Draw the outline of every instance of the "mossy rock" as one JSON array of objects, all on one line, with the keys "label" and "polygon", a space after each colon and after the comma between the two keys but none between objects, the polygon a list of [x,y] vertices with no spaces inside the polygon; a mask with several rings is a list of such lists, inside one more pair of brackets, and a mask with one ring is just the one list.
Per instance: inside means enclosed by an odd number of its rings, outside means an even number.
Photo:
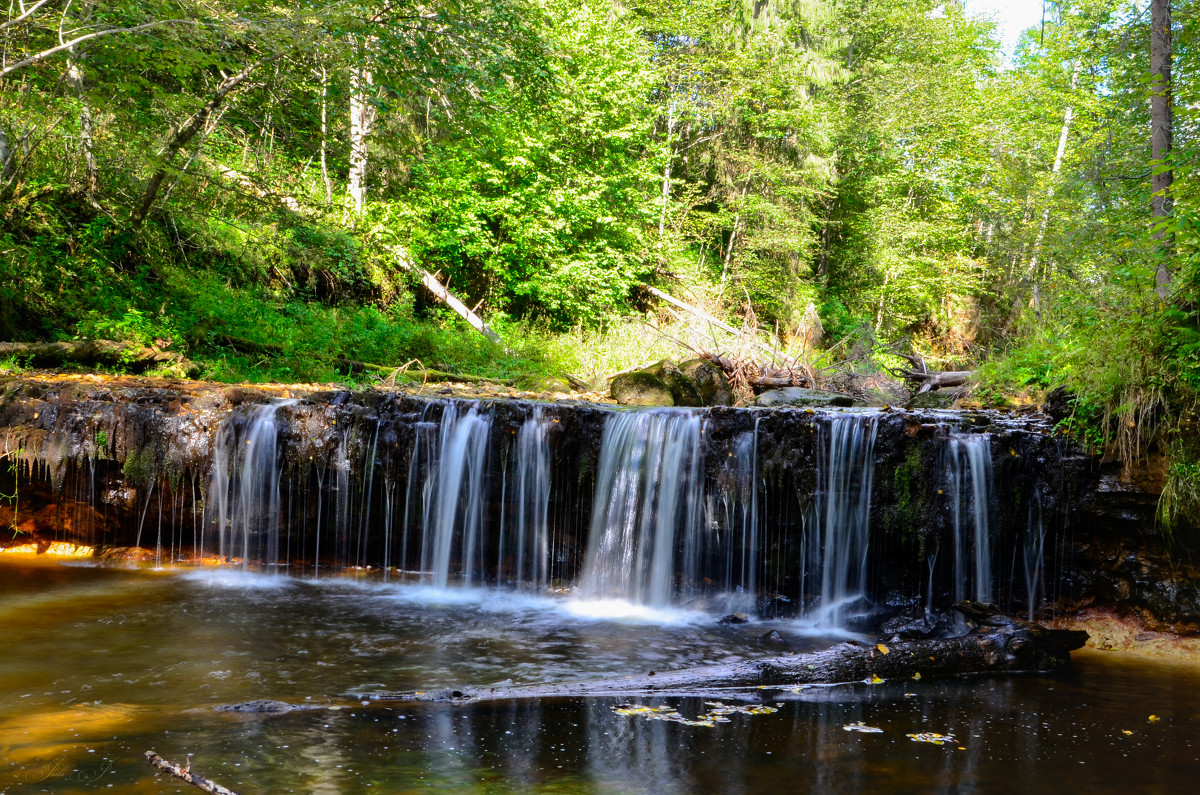
[{"label": "mossy rock", "polygon": [[645,370],[640,370],[616,376],[611,382],[610,391],[613,398],[618,404],[641,406],[674,406],[675,402],[669,387],[661,378]]},{"label": "mossy rock", "polygon": [[657,377],[669,388],[675,406],[698,407],[706,405],[696,384],[673,363],[668,360],[663,360],[657,364],[643,370]]},{"label": "mossy rock", "polygon": [[733,391],[724,372],[717,364],[707,359],[692,359],[679,365],[680,372],[690,380],[697,390],[702,401],[702,405],[709,406],[714,406],[718,405],[727,406],[733,405],[734,399]]}]

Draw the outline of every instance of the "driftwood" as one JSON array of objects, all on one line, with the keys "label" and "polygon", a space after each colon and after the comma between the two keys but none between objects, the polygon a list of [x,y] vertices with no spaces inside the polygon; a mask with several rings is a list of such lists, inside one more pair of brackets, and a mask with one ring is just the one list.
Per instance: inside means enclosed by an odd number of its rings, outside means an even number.
[{"label": "driftwood", "polygon": [[739,361],[723,356],[709,354],[708,358],[722,369],[731,380],[742,379],[748,385],[758,390],[771,389],[796,386],[811,388],[816,388],[816,376],[807,365],[803,364],[792,367],[773,366],[769,365],[761,366],[751,362]]},{"label": "driftwood", "polygon": [[34,343],[0,342],[0,357],[14,356],[30,362],[33,366],[52,367],[66,364],[120,366],[136,371],[164,365],[174,366],[185,372],[194,370],[195,366],[180,354],[163,350],[157,347],[145,347],[136,343],[101,340],[76,340],[64,342],[40,342]]},{"label": "driftwood", "polygon": [[730,664],[713,665],[666,672],[654,672],[617,679],[415,693],[374,694],[373,699],[392,701],[441,701],[463,703],[532,698],[643,695],[705,695],[738,691],[780,691],[801,685],[830,684],[893,679],[905,680],[985,674],[1056,670],[1070,667],[1069,652],[1082,647],[1088,638],[1086,631],[1055,630],[1031,623],[998,615],[990,606],[962,603],[955,607],[977,625],[961,637],[897,642],[888,646],[848,642],[818,652],[790,654]]},{"label": "driftwood", "polygon": [[171,775],[204,791],[218,795],[237,795],[237,793],[223,786],[190,771],[190,761],[186,767],[164,759],[152,751],[146,751],[145,755],[150,765],[159,769]]},{"label": "driftwood", "polygon": [[906,354],[896,354],[910,363],[912,369],[891,369],[894,374],[917,386],[917,395],[944,387],[962,386],[974,377],[976,371],[930,371],[922,357]]}]

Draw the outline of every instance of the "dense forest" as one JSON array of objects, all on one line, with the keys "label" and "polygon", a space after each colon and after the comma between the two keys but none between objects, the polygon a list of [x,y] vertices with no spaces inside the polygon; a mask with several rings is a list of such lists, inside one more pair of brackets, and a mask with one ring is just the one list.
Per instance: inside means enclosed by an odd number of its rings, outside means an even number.
[{"label": "dense forest", "polygon": [[[517,378],[568,373],[600,385],[606,373],[691,347],[720,348],[647,288],[674,294],[815,368],[880,368],[909,353],[941,369],[976,369],[975,398],[998,404],[1067,389],[1071,431],[1129,462],[1160,452],[1171,462],[1161,513],[1167,526],[1191,526],[1200,506],[1200,326],[1197,316],[1200,221],[1196,1],[1088,0],[1046,3],[1042,24],[1025,31],[1010,62],[1001,52],[994,25],[951,0],[462,0],[266,3],[250,0],[11,0],[0,22],[0,339],[22,341],[98,338],[136,342],[186,354],[203,377],[221,380],[347,380],[343,359]],[[431,274],[487,321],[502,343],[478,335],[421,286]]]}]

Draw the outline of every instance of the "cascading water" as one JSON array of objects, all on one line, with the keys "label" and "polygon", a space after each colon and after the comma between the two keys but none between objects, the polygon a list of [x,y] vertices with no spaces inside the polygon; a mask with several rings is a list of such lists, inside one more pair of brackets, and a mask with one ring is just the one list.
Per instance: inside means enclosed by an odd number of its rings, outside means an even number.
[{"label": "cascading water", "polygon": [[426,485],[426,495],[433,495],[425,503],[422,534],[423,570],[431,573],[431,584],[444,588],[450,583],[451,568],[457,557],[461,582],[468,586],[484,572],[482,530],[484,519],[486,454],[491,423],[491,416],[474,404],[461,415],[459,405],[450,402],[445,408],[441,420],[437,463],[430,469]]},{"label": "cascading water", "polygon": [[821,461],[816,507],[816,527],[807,536],[806,550],[802,566],[802,581],[815,576],[819,600],[809,615],[818,627],[839,628],[855,606],[865,598],[867,589],[867,558],[869,547],[871,498],[874,474],[874,446],[877,430],[877,417],[873,414],[843,414],[831,416],[827,425],[818,426]]},{"label": "cascading water", "polygon": [[550,578],[550,553],[551,535],[549,523],[551,484],[549,431],[552,424],[541,406],[536,406],[518,433],[513,455],[515,487],[514,514],[501,521],[502,533],[508,530],[510,547],[501,536],[501,559],[498,565],[497,579],[502,579],[505,553],[510,553],[515,560],[515,567],[511,569],[517,585],[541,589],[548,587]]},{"label": "cascading water", "polygon": [[992,467],[990,434],[952,434],[946,449],[946,472],[953,531],[954,565],[954,601],[969,598],[982,603],[993,603],[993,575],[989,515],[992,498]]},{"label": "cascading water", "polygon": [[[215,529],[217,536],[217,555],[225,561],[240,558],[244,567],[252,560],[271,565],[279,565],[280,505],[280,467],[278,458],[279,410],[299,401],[286,400],[255,407],[248,415],[232,414],[223,421],[217,430],[212,472],[205,511],[204,527]],[[200,548],[207,551],[212,539],[201,537]]]},{"label": "cascading water", "polygon": [[[703,480],[701,445],[702,420],[700,414],[683,410],[657,410],[614,414],[605,424],[585,566],[579,589],[581,597],[593,599],[625,599],[653,606],[668,606],[676,593],[676,538],[702,532]],[[680,573],[684,584],[695,578],[694,562],[686,559]]]},{"label": "cascading water", "polygon": [[732,611],[751,611],[758,588],[760,558],[759,549],[758,446],[758,418],[753,432],[741,433],[734,441],[733,450],[721,472],[718,485],[719,515],[710,518],[708,524],[724,534],[715,538],[715,543],[722,551],[721,560],[724,576],[721,580],[730,599],[725,609]]}]

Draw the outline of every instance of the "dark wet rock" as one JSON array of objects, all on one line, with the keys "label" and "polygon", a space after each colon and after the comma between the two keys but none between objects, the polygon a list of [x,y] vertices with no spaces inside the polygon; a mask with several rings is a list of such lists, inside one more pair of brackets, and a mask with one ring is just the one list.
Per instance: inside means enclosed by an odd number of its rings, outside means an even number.
[{"label": "dark wet rock", "polygon": [[1066,387],[1060,386],[1048,392],[1042,406],[1042,411],[1055,423],[1061,422],[1073,412],[1075,397]]},{"label": "dark wet rock", "polygon": [[781,407],[785,406],[802,407],[849,407],[854,405],[854,399],[850,396],[838,393],[825,392],[799,387],[786,387],[768,391],[757,396],[755,404],[762,407]]},{"label": "dark wet rock", "polygon": [[669,387],[661,378],[647,371],[643,370],[617,375],[611,382],[610,391],[612,397],[618,404],[638,406],[674,406],[675,402]]},{"label": "dark wet rock", "polygon": [[733,613],[724,616],[718,620],[718,624],[727,625],[731,625],[744,624],[748,622],[749,618],[745,613]]},{"label": "dark wet rock", "polygon": [[798,612],[797,606],[793,600],[784,595],[776,593],[762,595],[758,603],[758,613],[761,618],[768,619],[790,617],[795,616]]},{"label": "dark wet rock", "polygon": [[776,630],[771,630],[760,636],[759,641],[764,645],[779,647],[785,647],[789,645],[786,639]]},{"label": "dark wet rock", "polygon": [[734,402],[734,395],[727,376],[719,366],[710,360],[701,358],[687,361],[679,365],[680,372],[690,380],[698,392],[701,399],[701,404],[707,406],[731,406]]}]

